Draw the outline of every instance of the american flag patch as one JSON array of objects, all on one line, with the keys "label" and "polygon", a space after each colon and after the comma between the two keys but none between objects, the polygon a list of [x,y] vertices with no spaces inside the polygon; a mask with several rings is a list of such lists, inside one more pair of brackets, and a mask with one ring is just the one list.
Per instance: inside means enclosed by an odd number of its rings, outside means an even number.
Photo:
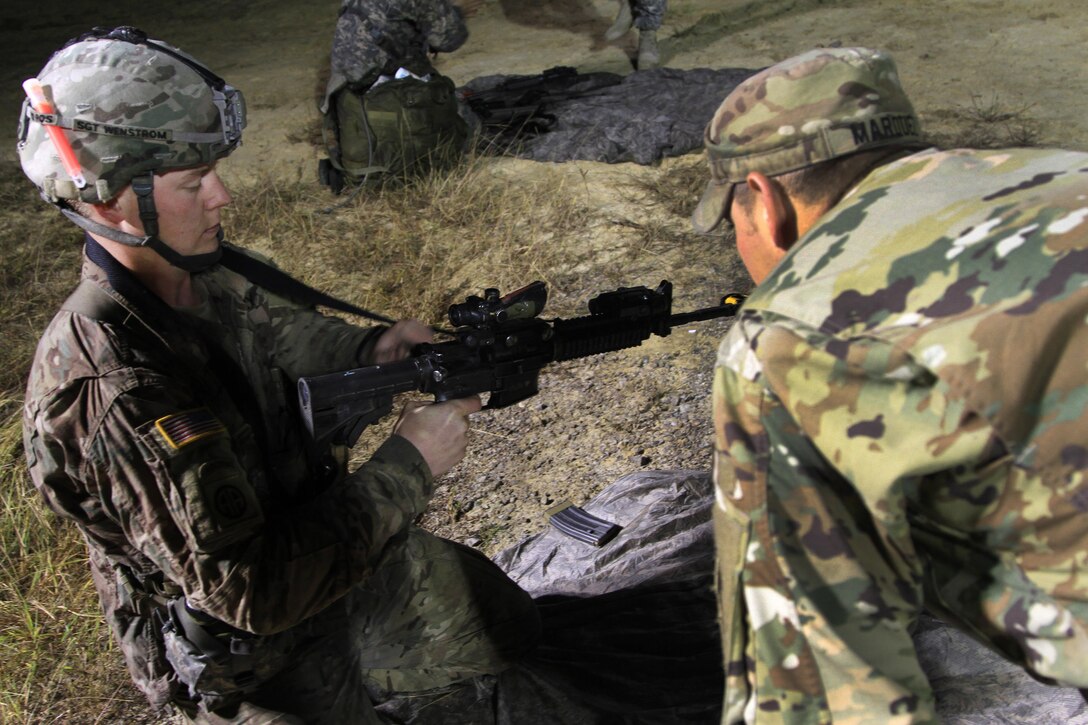
[{"label": "american flag patch", "polygon": [[172,448],[177,449],[203,438],[227,432],[224,426],[207,408],[200,408],[164,417],[155,421],[155,426]]}]

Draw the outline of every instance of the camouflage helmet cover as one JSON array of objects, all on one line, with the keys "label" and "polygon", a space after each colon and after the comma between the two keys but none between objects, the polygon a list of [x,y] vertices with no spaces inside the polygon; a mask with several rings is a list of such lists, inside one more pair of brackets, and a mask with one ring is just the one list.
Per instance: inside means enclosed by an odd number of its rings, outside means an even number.
[{"label": "camouflage helmet cover", "polygon": [[771,177],[859,151],[889,145],[922,146],[920,124],[912,105],[901,86],[893,59],[883,51],[859,48],[818,48],[772,66],[743,81],[724,99],[705,129],[704,142],[712,177],[692,218],[695,230],[709,233],[720,223],[731,200],[733,187],[751,172],[760,172]]},{"label": "camouflage helmet cover", "polygon": [[[149,171],[207,164],[230,153],[239,144],[245,123],[244,103],[240,92],[228,85],[189,56],[132,28],[119,28],[109,33],[89,34],[56,52],[37,76],[56,113],[37,114],[28,102],[24,102],[20,121],[18,151],[24,172],[48,200],[77,199],[94,203],[109,201],[137,176]],[[63,128],[88,183],[79,190],[66,171],[44,125],[51,124]]]}]

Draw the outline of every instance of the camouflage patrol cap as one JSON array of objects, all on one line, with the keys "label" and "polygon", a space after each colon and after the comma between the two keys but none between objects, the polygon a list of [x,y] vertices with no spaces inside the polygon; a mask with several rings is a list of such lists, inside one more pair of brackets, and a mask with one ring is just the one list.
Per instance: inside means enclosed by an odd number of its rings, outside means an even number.
[{"label": "camouflage patrol cap", "polygon": [[[239,144],[246,117],[241,93],[186,54],[133,28],[123,27],[108,31],[100,28],[68,44],[53,55],[37,77],[53,113],[38,112],[27,99],[20,116],[18,150],[23,171],[49,201],[80,199],[93,204],[110,200],[138,175],[151,171],[207,164],[230,153]],[[67,173],[46,126],[59,127],[70,144],[87,183],[81,190]]]},{"label": "camouflage patrol cap", "polygon": [[769,67],[741,83],[724,99],[705,130],[704,141],[712,177],[691,219],[695,230],[706,233],[717,227],[731,203],[734,186],[752,171],[774,176],[862,150],[890,145],[922,146],[919,121],[900,83],[893,59],[883,51],[859,48],[823,48],[810,51]]}]

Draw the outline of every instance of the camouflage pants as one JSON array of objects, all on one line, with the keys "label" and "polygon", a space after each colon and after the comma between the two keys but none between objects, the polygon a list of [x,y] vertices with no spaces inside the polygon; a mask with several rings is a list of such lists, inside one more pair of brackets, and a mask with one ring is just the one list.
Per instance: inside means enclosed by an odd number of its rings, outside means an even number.
[{"label": "camouflage pants", "polygon": [[[1012,515],[1002,517],[1005,529],[984,534],[972,525],[993,511],[993,500],[949,490],[940,480],[922,486],[912,497],[907,518],[892,526],[871,503],[876,498],[860,493],[844,481],[826,481],[819,487],[797,484],[788,471],[767,471],[766,487],[734,481],[726,459],[719,452],[715,514],[719,597],[726,672],[726,691],[722,723],[869,724],[938,722],[931,687],[918,661],[910,631],[923,608],[960,627],[1046,683],[1088,688],[1088,596],[1082,575],[1088,544],[1088,527],[1056,521],[1049,525],[1064,528],[1066,548],[1049,559],[1018,554],[1018,543],[1046,533],[1038,519]],[[1015,501],[1038,499],[1029,492]],[[949,526],[953,518],[964,525]]]},{"label": "camouflage pants", "polygon": [[[394,692],[431,691],[481,675],[501,672],[531,650],[539,638],[539,618],[531,598],[480,552],[412,528],[400,543],[391,545],[374,575],[336,604],[293,631],[294,640],[302,642],[290,652],[290,665],[260,687],[249,699],[252,705],[270,712],[255,714],[243,712],[232,718],[200,716],[198,723],[379,723],[371,701],[384,699]],[[291,713],[302,720],[281,716],[276,720],[274,713]]]}]

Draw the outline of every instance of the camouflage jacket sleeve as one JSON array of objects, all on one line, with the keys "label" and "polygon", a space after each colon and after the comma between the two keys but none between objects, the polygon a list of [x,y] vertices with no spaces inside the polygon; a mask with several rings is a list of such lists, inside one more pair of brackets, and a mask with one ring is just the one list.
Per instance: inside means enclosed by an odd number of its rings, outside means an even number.
[{"label": "camouflage jacket sleeve", "polygon": [[[853,345],[844,360],[839,346],[787,321],[752,315],[737,324],[721,346],[715,380],[716,478],[722,512],[747,527],[744,549],[722,553],[724,567],[742,561],[740,595],[749,623],[733,630],[740,641],[731,642],[730,672],[737,680],[727,689],[734,713],[742,713],[750,696],[760,707],[787,691],[790,705],[827,701],[838,718],[849,712],[887,712],[891,702],[911,700],[920,723],[933,717],[929,685],[913,654],[907,627],[921,601],[921,571],[912,551],[908,501],[924,475],[935,470],[958,470],[971,477],[988,441],[988,426],[961,429],[955,405],[931,376],[889,346],[878,343]],[[820,670],[827,693],[813,687],[815,681],[798,662]]]},{"label": "camouflage jacket sleeve", "polygon": [[381,326],[363,328],[349,323],[339,318],[324,314],[313,309],[301,307],[270,293],[264,293],[266,298],[265,308],[270,312],[270,327],[275,335],[274,356],[278,365],[292,378],[338,371],[370,364],[375,342],[389,328]]},{"label": "camouflage jacket sleeve", "polygon": [[329,373],[370,364],[374,344],[387,326],[361,327],[287,299],[255,285],[245,278],[221,267],[216,267],[198,277],[201,291],[210,301],[210,307],[200,315],[215,328],[207,332],[215,339],[237,339],[237,353],[246,367],[263,366],[262,358],[271,352],[272,362],[293,381],[299,377]]}]

